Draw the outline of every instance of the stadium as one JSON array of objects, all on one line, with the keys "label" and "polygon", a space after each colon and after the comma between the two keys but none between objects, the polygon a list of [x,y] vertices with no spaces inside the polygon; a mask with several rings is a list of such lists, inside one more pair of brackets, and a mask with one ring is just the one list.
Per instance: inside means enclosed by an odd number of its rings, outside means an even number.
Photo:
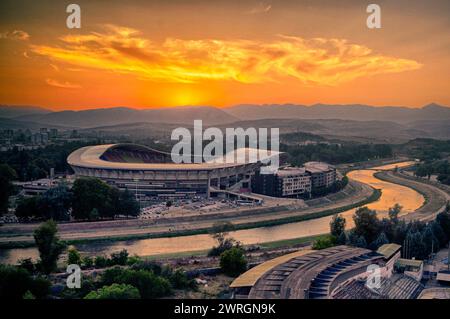
[{"label": "stadium", "polygon": [[[75,151],[68,156],[67,162],[73,169],[77,177],[96,177],[120,189],[127,189],[136,194],[140,201],[147,201],[192,198],[209,198],[212,192],[230,191],[249,192],[251,187],[251,177],[261,168],[263,160],[274,156],[278,156],[283,153],[271,151],[261,151],[249,148],[243,148],[233,151],[233,159],[242,158],[246,160],[233,163],[228,163],[224,161],[211,161],[200,163],[185,163],[177,164],[172,162],[171,154],[152,149],[145,146],[133,144],[108,144],[83,147]],[[251,158],[258,158],[258,161],[250,161]]]}]

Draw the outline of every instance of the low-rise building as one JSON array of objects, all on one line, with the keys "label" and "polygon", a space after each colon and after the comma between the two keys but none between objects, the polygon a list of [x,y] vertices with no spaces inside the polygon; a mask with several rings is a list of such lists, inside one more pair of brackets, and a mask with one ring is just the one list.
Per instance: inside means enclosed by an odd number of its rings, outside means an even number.
[{"label": "low-rise building", "polygon": [[392,243],[388,244],[385,244],[379,247],[377,251],[377,253],[382,254],[385,258],[386,264],[384,269],[382,269],[383,273],[382,276],[389,277],[393,274],[395,263],[400,259],[401,255],[401,245],[400,245]]},{"label": "low-rise building", "polygon": [[423,274],[424,264],[422,260],[407,259],[399,258],[395,263],[394,267],[395,271],[399,273],[403,273],[408,276],[418,281],[422,279]]},{"label": "low-rise building", "polygon": [[311,176],[312,184],[312,188],[315,189],[326,188],[331,187],[336,180],[336,168],[333,166],[323,162],[308,162],[304,164],[305,169]]},{"label": "low-rise building", "polygon": [[275,197],[309,197],[311,192],[311,176],[303,167],[288,167],[279,170],[273,174],[261,174],[257,172],[252,182],[252,190],[253,192]]}]

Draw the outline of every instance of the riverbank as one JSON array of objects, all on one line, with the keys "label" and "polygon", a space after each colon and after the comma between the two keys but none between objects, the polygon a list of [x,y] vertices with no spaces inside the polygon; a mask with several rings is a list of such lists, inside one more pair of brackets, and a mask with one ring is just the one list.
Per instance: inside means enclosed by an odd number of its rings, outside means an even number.
[{"label": "riverbank", "polygon": [[[368,205],[356,200],[356,196],[351,200],[343,193],[336,193],[324,200],[323,206],[314,209],[308,217],[304,210],[297,210],[274,213],[264,219],[259,216],[250,216],[236,220],[229,220],[237,226],[237,230],[230,232],[230,236],[247,246],[261,246],[274,241],[276,247],[280,241],[287,245],[294,245],[305,238],[327,233],[332,215],[338,212],[347,220],[348,227],[352,227],[353,223],[352,217],[356,206],[366,206],[377,211],[381,217],[385,216],[389,208],[398,203],[404,207],[402,217],[411,214],[423,206],[426,201],[423,195],[408,187],[383,181],[373,176],[376,171],[383,170],[391,170],[408,165],[412,162],[404,162],[397,165],[391,164],[364,170],[356,170],[349,174],[350,184],[355,183],[367,196],[365,200],[369,199],[374,200]],[[81,253],[92,256],[108,254],[125,249],[131,254],[142,256],[186,256],[203,254],[214,245],[214,240],[207,233],[206,227],[202,225],[212,226],[212,220],[202,223],[198,222],[187,224],[191,228],[185,229],[186,224],[177,225],[179,229],[171,229],[168,234],[161,226],[155,234],[148,234],[148,228],[136,228],[131,230],[138,232],[129,236],[129,228],[114,230],[127,232],[111,238],[106,236],[94,239],[85,240],[75,236],[90,234],[104,235],[104,233],[96,234],[95,223],[85,223],[87,227],[92,227],[83,233],[73,233],[74,237],[68,239],[68,243],[75,243]],[[14,262],[19,259],[29,257],[37,258],[38,254],[35,248],[18,248],[0,250],[0,259],[4,262]],[[368,198],[374,195],[375,189],[382,189],[382,194],[378,193],[375,198]],[[180,234],[177,230],[181,230],[185,234]],[[348,207],[342,204],[347,201]],[[263,222],[258,225],[254,222]],[[356,192],[359,196],[362,192]]]},{"label": "riverbank", "polygon": [[379,179],[388,182],[411,188],[424,196],[425,200],[424,205],[412,213],[404,216],[405,219],[410,220],[416,219],[426,221],[434,219],[438,213],[444,210],[448,201],[450,200],[450,195],[441,189],[433,185],[409,178],[400,172],[390,171],[384,171],[380,172],[376,172],[374,176]]},{"label": "riverbank", "polygon": [[[256,228],[275,226],[285,224],[310,220],[336,214],[377,201],[381,196],[381,191],[372,188],[370,196],[359,201],[351,204],[338,207],[305,214],[289,216],[280,218],[280,212],[276,214],[270,219],[251,222],[236,223],[236,221],[233,221],[235,230],[242,230]],[[129,240],[176,237],[197,235],[209,233],[214,223],[210,222],[210,226],[202,228],[195,228],[183,230],[178,230],[162,232],[148,232],[133,234],[106,236],[99,234],[95,237],[83,238],[81,233],[80,238],[68,239],[65,237],[64,233],[60,234],[61,239],[67,244],[78,244],[121,241]],[[34,242],[30,236],[13,236],[0,238],[0,248],[6,249],[9,248],[19,248],[34,247]]]}]

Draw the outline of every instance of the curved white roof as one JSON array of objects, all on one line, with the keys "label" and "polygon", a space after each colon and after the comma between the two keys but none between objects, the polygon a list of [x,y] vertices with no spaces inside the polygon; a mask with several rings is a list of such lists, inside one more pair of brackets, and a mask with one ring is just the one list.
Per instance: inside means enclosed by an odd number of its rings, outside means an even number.
[{"label": "curved white roof", "polygon": [[[73,152],[68,156],[67,161],[69,165],[78,167],[104,169],[150,170],[208,170],[238,166],[258,162],[256,161],[250,161],[231,163],[221,163],[217,161],[210,161],[203,163],[183,163],[179,164],[175,163],[138,163],[118,162],[106,161],[100,157],[110,148],[119,146],[122,144],[104,144],[106,145],[87,146],[79,149]],[[234,151],[234,158],[241,158],[242,154],[246,154],[248,159],[250,154],[258,153],[260,159],[261,159],[282,154],[279,152],[251,149],[246,148]]]}]

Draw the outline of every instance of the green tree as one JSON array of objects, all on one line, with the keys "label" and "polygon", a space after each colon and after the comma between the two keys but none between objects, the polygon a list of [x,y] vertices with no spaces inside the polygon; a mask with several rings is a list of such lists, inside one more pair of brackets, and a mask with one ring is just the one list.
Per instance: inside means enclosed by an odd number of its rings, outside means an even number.
[{"label": "green tree", "polygon": [[366,244],[370,244],[378,237],[380,228],[380,223],[377,217],[377,214],[375,210],[371,210],[365,206],[361,208],[357,209],[353,217],[355,225],[354,231],[356,235],[364,237]]},{"label": "green tree", "polygon": [[36,245],[39,251],[40,257],[40,264],[43,271],[48,274],[55,270],[57,261],[65,246],[59,239],[57,235],[57,225],[52,219],[41,224],[34,232],[34,237]]},{"label": "green tree", "polygon": [[9,196],[12,195],[14,187],[13,188],[12,180],[17,178],[16,172],[9,165],[5,164],[0,164],[0,216],[8,212],[9,202]]},{"label": "green tree", "polygon": [[425,259],[428,255],[427,248],[422,235],[419,231],[414,232],[410,231],[407,235],[406,239],[407,241],[407,258],[411,259],[413,258],[421,260]]},{"label": "green tree", "polygon": [[107,208],[101,215],[102,218],[114,218],[116,214],[117,215],[120,214],[121,204],[120,200],[121,192],[117,187],[111,187],[108,185],[109,189],[108,198],[108,203],[105,205]]},{"label": "green tree", "polygon": [[438,214],[436,220],[442,229],[446,237],[446,241],[447,243],[450,239],[450,208],[448,203],[446,209],[446,210]]},{"label": "green tree", "polygon": [[388,213],[389,218],[391,222],[396,223],[398,222],[398,217],[403,207],[397,203],[393,206],[394,207],[389,208]]},{"label": "green tree", "polygon": [[228,276],[235,277],[246,271],[247,267],[247,261],[243,249],[236,247],[227,250],[223,252],[220,256],[220,266],[223,272]]},{"label": "green tree", "polygon": [[130,285],[124,284],[118,284],[116,283],[109,286],[105,286],[95,291],[90,292],[84,299],[140,299],[140,295],[138,289]]},{"label": "green tree", "polygon": [[97,209],[98,208],[93,208],[89,214],[89,220],[94,221],[98,220],[100,217],[100,215]]},{"label": "green tree", "polygon": [[39,204],[40,208],[43,212],[44,217],[48,219],[59,220],[67,220],[70,218],[69,214],[69,210],[71,206],[72,202],[72,193],[69,188],[65,183],[61,183],[55,187],[50,188],[50,189],[43,193],[39,200]]},{"label": "green tree", "polygon": [[15,212],[16,217],[22,220],[23,219],[28,220],[26,219],[35,218],[42,218],[42,211],[40,208],[39,203],[39,199],[36,195],[32,197],[24,197],[19,200]]},{"label": "green tree", "polygon": [[100,217],[106,217],[112,215],[111,209],[110,186],[99,179],[95,178],[79,178],[74,183],[72,189],[73,194],[72,215],[75,219],[90,219],[93,209],[97,209]]},{"label": "green tree", "polygon": [[389,243],[389,241],[385,233],[383,232],[381,232],[379,236],[377,238],[372,244],[371,248],[374,250],[376,250],[383,245]]},{"label": "green tree", "polygon": [[216,222],[210,231],[210,235],[218,244],[212,248],[208,253],[209,256],[218,256],[225,251],[235,246],[240,248],[240,243],[230,237],[227,237],[230,231],[234,230],[234,225],[229,222]]},{"label": "green tree", "polygon": [[334,215],[330,223],[330,232],[333,237],[338,238],[342,235],[341,234],[345,232],[346,221],[344,217],[343,217],[339,214],[335,214],[337,215]]},{"label": "green tree", "polygon": [[128,190],[125,190],[120,192],[118,209],[117,213],[121,215],[130,216],[138,216],[140,213],[140,209],[139,204],[136,199],[134,195]]}]

